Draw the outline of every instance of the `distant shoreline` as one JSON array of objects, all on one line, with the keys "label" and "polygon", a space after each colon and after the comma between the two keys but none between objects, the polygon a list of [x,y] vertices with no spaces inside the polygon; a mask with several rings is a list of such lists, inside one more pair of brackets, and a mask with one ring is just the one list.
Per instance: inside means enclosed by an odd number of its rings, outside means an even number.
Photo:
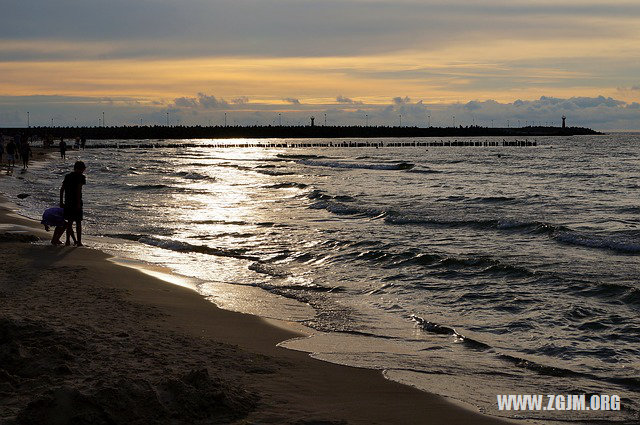
[{"label": "distant shoreline", "polygon": [[242,138],[265,139],[290,138],[376,138],[409,137],[523,137],[546,136],[598,135],[604,134],[588,128],[578,127],[551,127],[543,126],[510,128],[468,127],[407,127],[367,126],[199,126],[115,126],[113,127],[41,127],[19,128],[0,128],[0,133],[10,136],[19,132],[40,137],[50,135],[55,138],[68,138],[83,137],[94,140],[163,139],[231,139]]}]

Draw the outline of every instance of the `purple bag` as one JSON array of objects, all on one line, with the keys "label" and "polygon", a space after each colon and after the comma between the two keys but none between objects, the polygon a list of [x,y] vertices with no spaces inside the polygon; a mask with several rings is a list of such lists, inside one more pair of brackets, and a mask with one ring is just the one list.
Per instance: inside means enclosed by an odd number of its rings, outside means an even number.
[{"label": "purple bag", "polygon": [[64,218],[64,212],[63,208],[56,207],[52,207],[44,211],[41,223],[46,226],[63,226],[67,224]]}]

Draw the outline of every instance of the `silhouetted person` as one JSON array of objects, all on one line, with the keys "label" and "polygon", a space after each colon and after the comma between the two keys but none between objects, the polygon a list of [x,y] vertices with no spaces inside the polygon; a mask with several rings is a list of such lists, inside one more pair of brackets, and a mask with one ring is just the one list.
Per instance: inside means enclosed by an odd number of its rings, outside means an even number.
[{"label": "silhouetted person", "polygon": [[17,149],[17,148],[14,141],[10,140],[6,147],[8,166],[9,167],[14,167],[15,165],[15,156]]},{"label": "silhouetted person", "polygon": [[81,138],[80,146],[82,150],[85,150],[86,142],[86,138],[87,137],[83,136]]},{"label": "silhouetted person", "polygon": [[20,157],[20,151],[22,139],[21,137],[21,133],[17,132],[19,133],[16,133],[13,139],[15,145],[14,160]]},{"label": "silhouetted person", "polygon": [[60,205],[64,210],[64,218],[67,222],[67,232],[66,245],[70,245],[70,236],[73,231],[73,222],[76,223],[77,246],[83,246],[81,238],[82,232],[81,223],[83,219],[82,186],[86,185],[86,178],[83,174],[86,169],[84,162],[78,160],[74,165],[74,171],[65,176],[60,192]]},{"label": "silhouetted person", "polygon": [[[60,245],[63,243],[59,240],[63,234],[68,228],[67,223],[64,218],[64,208],[52,207],[44,211],[42,218],[41,224],[43,224],[47,233],[50,229],[50,226],[55,226],[51,242],[52,245]],[[74,242],[77,243],[73,230],[70,235]]]},{"label": "silhouetted person", "polygon": [[29,159],[33,156],[31,148],[28,142],[28,140],[24,139],[20,148],[20,154],[22,159],[23,165],[23,170],[26,170],[28,167]]},{"label": "silhouetted person", "polygon": [[61,156],[62,159],[66,159],[66,153],[67,147],[66,143],[63,138],[61,138],[59,144],[59,148]]}]

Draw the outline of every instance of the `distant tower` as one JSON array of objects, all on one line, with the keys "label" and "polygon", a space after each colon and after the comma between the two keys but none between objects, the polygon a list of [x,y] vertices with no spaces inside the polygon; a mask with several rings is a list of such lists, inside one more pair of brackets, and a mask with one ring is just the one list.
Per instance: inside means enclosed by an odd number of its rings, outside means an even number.
[{"label": "distant tower", "polygon": [[566,128],[566,117],[564,114],[562,117],[562,128]]},{"label": "distant tower", "polygon": [[316,117],[312,116],[310,117],[311,123],[311,127],[314,127],[315,123],[314,124],[315,118]]}]

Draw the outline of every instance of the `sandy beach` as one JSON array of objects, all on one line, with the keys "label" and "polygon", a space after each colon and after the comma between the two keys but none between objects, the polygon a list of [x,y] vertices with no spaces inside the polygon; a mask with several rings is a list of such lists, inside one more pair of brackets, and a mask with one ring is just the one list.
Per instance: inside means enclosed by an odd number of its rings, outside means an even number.
[{"label": "sandy beach", "polygon": [[263,423],[286,424],[492,424],[507,423],[457,406],[443,398],[386,380],[380,371],[352,368],[314,360],[306,354],[277,347],[278,342],[302,335],[294,330],[274,326],[258,317],[221,310],[192,290],[162,281],[133,268],[113,264],[103,252],[86,248],[56,247],[48,245],[50,236],[36,222],[14,214],[5,198],[0,213],[0,300],[0,424],[122,424]]}]

